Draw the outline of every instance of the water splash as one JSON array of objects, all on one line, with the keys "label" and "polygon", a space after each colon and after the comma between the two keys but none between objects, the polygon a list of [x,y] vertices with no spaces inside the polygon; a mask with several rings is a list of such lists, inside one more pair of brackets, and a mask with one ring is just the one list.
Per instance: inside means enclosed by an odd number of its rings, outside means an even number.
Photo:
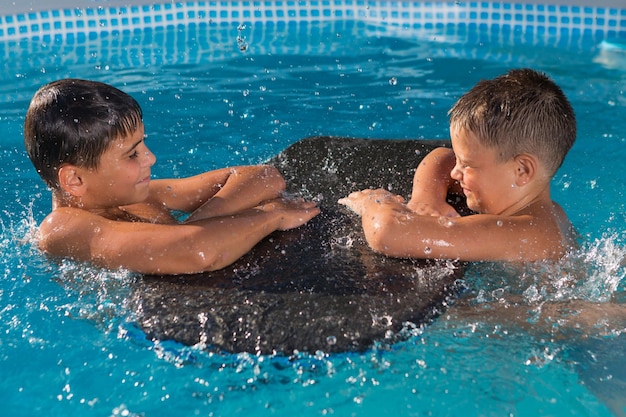
[{"label": "water splash", "polygon": [[587,278],[580,287],[579,292],[582,298],[601,302],[610,300],[618,296],[620,292],[626,291],[626,246],[623,245],[623,237],[618,234],[612,234],[596,240],[587,246],[581,254],[583,264],[586,266]]},{"label": "water splash", "polygon": [[483,263],[471,268],[466,276],[468,289],[464,297],[455,305],[454,318],[464,322],[474,320],[475,325],[481,328],[518,329],[525,329],[535,335],[544,335],[559,339],[579,334],[589,337],[616,336],[626,332],[626,304],[624,295],[626,284],[626,250],[622,233],[607,233],[603,237],[583,243],[579,250],[574,251],[559,262],[541,262],[524,265]]},{"label": "water splash", "polygon": [[524,292],[527,296],[527,302],[532,303],[548,301],[560,301],[581,300],[589,302],[600,303],[613,302],[622,290],[623,285],[626,281],[626,247],[620,242],[623,240],[619,234],[608,234],[600,238],[583,244],[581,248],[571,253],[561,262],[557,264],[535,264],[532,269],[525,271],[525,276],[532,276],[534,281]]},{"label": "water splash", "polygon": [[126,270],[113,271],[65,260],[60,263],[57,271],[52,279],[63,288],[71,301],[58,307],[64,310],[67,316],[91,321],[106,331],[118,331],[118,327],[125,322],[134,320],[132,310],[128,305],[130,297],[129,295],[136,275]]},{"label": "water splash", "polygon": [[245,34],[244,36],[244,32],[247,28],[245,24],[242,24],[237,27],[238,34],[237,37],[237,46],[240,51],[243,52],[247,51],[249,46]]},{"label": "water splash", "polygon": [[620,234],[614,233],[582,244],[579,249],[572,252],[559,262],[539,262],[522,265],[516,264],[486,263],[478,264],[468,273],[468,282],[480,295],[480,302],[502,301],[501,297],[505,294],[523,295],[526,303],[530,304],[551,301],[583,300],[591,302],[608,302],[618,298],[626,288],[626,247],[623,243],[624,238]]}]

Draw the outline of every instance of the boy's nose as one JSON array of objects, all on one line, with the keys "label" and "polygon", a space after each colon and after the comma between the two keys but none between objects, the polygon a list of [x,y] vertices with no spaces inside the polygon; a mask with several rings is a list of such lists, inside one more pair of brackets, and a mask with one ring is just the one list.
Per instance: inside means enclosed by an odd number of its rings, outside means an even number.
[{"label": "boy's nose", "polygon": [[142,152],[143,154],[143,160],[145,164],[149,166],[153,166],[156,161],[156,157],[146,146]]},{"label": "boy's nose", "polygon": [[451,178],[458,181],[459,180],[461,179],[462,175],[461,169],[458,166],[456,163],[450,173]]}]

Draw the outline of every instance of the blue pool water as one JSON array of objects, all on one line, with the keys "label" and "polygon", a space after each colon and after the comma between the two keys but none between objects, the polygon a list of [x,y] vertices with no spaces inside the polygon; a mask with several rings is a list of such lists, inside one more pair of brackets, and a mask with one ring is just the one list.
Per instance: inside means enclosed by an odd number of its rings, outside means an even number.
[{"label": "blue pool water", "polygon": [[[626,39],[621,33],[534,31],[481,25],[405,26],[347,18],[322,22],[239,22],[180,25],[78,36],[0,40],[0,54],[5,57],[0,68],[0,172],[5,204],[1,214],[0,313],[0,400],[3,415],[186,416],[278,415],[525,416],[626,416],[626,361],[625,198],[623,165],[626,158]],[[107,271],[49,262],[32,247],[28,237],[50,208],[50,196],[24,154],[21,135],[25,110],[34,91],[45,82],[64,77],[82,77],[112,83],[136,97],[144,109],[149,145],[158,158],[154,177],[182,176],[227,165],[260,163],[301,138],[317,134],[377,138],[448,138],[446,111],[460,95],[478,81],[521,66],[544,70],[565,90],[576,111],[580,128],[577,142],[553,182],[553,193],[581,233],[582,247],[557,269],[539,265],[520,271],[500,265],[473,265],[467,273],[465,294],[430,325],[389,349],[375,348],[361,354],[263,356],[215,354],[173,343],[146,341],[126,305],[127,289],[137,277],[123,271]]]}]

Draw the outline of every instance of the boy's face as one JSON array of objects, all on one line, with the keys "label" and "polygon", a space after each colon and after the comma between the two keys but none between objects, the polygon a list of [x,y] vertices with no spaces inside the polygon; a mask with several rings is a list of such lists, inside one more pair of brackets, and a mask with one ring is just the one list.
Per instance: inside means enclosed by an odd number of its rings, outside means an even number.
[{"label": "boy's face", "polygon": [[468,207],[475,212],[487,214],[507,214],[507,209],[512,207],[516,203],[515,188],[515,172],[517,168],[514,160],[502,162],[498,160],[497,150],[484,146],[473,133],[463,129],[450,128],[452,145],[456,158],[456,164],[451,173],[451,177],[459,182],[466,197]]},{"label": "boy's face", "polygon": [[156,161],[155,157],[146,146],[144,140],[144,128],[142,124],[133,134],[118,139],[111,144],[110,148],[103,153],[100,159],[98,168],[85,170],[82,174],[83,180],[87,187],[87,195],[83,196],[85,203],[93,208],[107,208],[133,204],[141,202],[147,198],[149,189],[151,167]]}]

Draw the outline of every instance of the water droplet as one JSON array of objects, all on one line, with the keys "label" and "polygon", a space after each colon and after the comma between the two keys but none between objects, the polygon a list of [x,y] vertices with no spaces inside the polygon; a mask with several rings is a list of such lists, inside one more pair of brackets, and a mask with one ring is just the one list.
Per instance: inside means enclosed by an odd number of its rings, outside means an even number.
[{"label": "water droplet", "polygon": [[424,248],[424,252],[427,256],[428,255],[432,252],[432,249],[431,248],[427,246],[427,247]]},{"label": "water droplet", "polygon": [[337,338],[334,336],[328,336],[326,339],[327,344],[333,346],[331,345],[335,345],[337,342]]},{"label": "water droplet", "polygon": [[389,80],[389,84],[393,86],[397,85],[397,79],[394,77],[393,77]]},{"label": "water droplet", "polygon": [[503,226],[503,222],[500,220],[499,219],[496,223],[496,224],[498,227],[502,227]]},{"label": "water droplet", "polygon": [[439,224],[445,227],[451,227],[453,224],[452,220],[449,218],[445,216],[439,216],[438,221]]}]

